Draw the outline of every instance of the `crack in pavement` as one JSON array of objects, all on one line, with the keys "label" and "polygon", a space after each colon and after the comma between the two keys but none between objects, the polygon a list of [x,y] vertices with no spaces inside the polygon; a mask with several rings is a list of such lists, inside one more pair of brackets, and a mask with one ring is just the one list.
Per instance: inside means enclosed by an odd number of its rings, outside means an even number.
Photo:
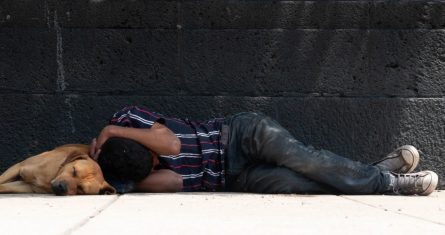
[{"label": "crack in pavement", "polygon": [[71,228],[70,228],[65,232],[62,234],[71,234],[77,230],[85,225],[93,219],[99,215],[108,208],[116,202],[120,197],[120,195],[118,195],[115,197],[103,206],[94,211],[94,213],[88,216],[83,220],[76,224]]}]

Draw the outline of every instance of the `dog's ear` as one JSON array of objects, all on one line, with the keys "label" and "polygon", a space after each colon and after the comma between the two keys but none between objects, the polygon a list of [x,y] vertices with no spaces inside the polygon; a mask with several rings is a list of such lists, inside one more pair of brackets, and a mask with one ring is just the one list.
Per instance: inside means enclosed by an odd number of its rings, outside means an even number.
[{"label": "dog's ear", "polygon": [[71,162],[82,159],[86,160],[90,157],[88,155],[79,151],[73,151],[67,156],[62,166]]},{"label": "dog's ear", "polygon": [[101,189],[100,189],[99,193],[100,195],[104,195],[105,193],[105,195],[116,194],[116,189],[109,184],[105,181],[104,182]]}]

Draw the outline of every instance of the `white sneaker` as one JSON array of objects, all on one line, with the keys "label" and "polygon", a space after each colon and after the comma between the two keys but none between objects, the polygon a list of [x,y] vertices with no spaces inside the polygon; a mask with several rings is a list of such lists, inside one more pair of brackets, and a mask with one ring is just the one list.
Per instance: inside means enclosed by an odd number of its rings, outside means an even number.
[{"label": "white sneaker", "polygon": [[393,192],[397,194],[408,195],[420,195],[425,196],[430,194],[436,189],[438,182],[438,175],[431,171],[423,171],[416,173],[404,174],[400,174],[392,173],[391,181],[390,186]]},{"label": "white sneaker", "polygon": [[384,158],[372,164],[378,167],[383,171],[389,171],[399,173],[409,173],[413,171],[417,166],[419,162],[419,153],[417,149],[413,146],[409,145],[405,145],[398,148],[389,154]]}]

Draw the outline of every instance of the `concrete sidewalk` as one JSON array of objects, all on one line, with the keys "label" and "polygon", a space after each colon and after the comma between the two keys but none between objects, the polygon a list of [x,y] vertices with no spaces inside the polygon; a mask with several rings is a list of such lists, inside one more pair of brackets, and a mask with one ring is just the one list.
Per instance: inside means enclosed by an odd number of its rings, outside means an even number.
[{"label": "concrete sidewalk", "polygon": [[269,195],[222,193],[138,194],[99,196],[77,196],[63,197],[48,195],[0,195],[0,214],[1,234],[162,234],[312,234],[413,234],[417,233],[428,234],[445,234],[445,191],[436,191],[429,197],[409,196],[380,196],[284,195]]}]

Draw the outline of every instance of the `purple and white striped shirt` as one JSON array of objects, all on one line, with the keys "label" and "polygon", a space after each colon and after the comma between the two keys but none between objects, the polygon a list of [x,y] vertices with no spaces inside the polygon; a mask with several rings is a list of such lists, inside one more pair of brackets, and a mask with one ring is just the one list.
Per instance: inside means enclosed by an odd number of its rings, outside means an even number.
[{"label": "purple and white striped shirt", "polygon": [[225,118],[216,118],[203,122],[189,121],[188,119],[170,118],[164,116],[150,111],[146,108],[141,106],[129,106],[114,114],[109,124],[137,128],[150,128],[156,121],[163,124],[176,134],[181,143],[181,149],[179,155],[173,155],[169,156],[163,155],[159,156],[160,163],[162,168],[169,169],[181,175],[183,179],[183,191],[220,191],[224,189],[225,182],[224,165],[224,147],[221,141],[221,128]]}]

